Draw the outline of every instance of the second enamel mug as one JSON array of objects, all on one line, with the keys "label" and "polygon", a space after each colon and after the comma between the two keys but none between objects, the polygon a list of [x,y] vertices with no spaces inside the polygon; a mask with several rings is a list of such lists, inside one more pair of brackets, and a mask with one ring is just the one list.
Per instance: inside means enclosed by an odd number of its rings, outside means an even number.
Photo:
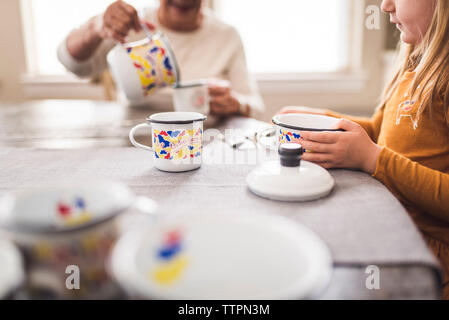
[{"label": "second enamel mug", "polygon": [[[129,139],[134,146],[150,151],[154,153],[154,163],[156,168],[162,171],[171,172],[183,172],[197,169],[201,166],[202,160],[203,138],[203,122],[208,118],[201,113],[191,112],[166,112],[152,115],[148,118],[146,123],[135,126],[129,133]],[[152,147],[138,143],[135,139],[135,135],[136,131],[143,127],[152,128],[152,139],[153,143]]]},{"label": "second enamel mug", "polygon": [[311,114],[303,114],[293,113],[291,114],[283,114],[277,115],[272,118],[272,121],[275,126],[263,130],[257,134],[257,142],[263,147],[277,152],[280,144],[289,143],[301,144],[301,131],[312,131],[316,132],[323,131],[343,131],[340,129],[333,129],[334,127],[340,119],[328,116]]}]

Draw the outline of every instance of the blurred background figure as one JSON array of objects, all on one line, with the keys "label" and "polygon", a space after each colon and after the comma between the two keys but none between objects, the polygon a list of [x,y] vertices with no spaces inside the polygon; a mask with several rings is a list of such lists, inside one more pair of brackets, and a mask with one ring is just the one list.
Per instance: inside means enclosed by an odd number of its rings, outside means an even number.
[{"label": "blurred background figure", "polygon": [[[389,25],[387,16],[381,13],[379,0],[297,0],[280,0],[276,2],[269,0],[209,0],[197,1],[126,0],[134,8],[148,8],[137,12],[167,35],[176,52],[182,75],[182,81],[197,80],[203,78],[217,78],[229,81],[231,88],[225,97],[247,98],[252,110],[259,110],[255,105],[265,105],[266,111],[251,113],[251,117],[270,122],[273,114],[285,106],[305,105],[314,108],[331,108],[345,114],[370,116],[394,61],[398,31]],[[94,35],[94,30],[102,29],[106,10],[112,12],[114,0],[92,0],[88,1],[70,0],[11,0],[0,2],[0,37],[7,45],[0,53],[0,104],[33,101],[51,100],[56,105],[71,103],[80,110],[81,99],[88,104],[116,100],[121,90],[115,90],[105,59],[100,59],[100,52],[119,43],[111,34]],[[169,110],[173,104],[169,90],[150,97],[143,108],[123,108],[119,102],[120,112],[149,113],[147,108]],[[144,33],[130,26],[124,29],[129,31],[127,41],[143,39]],[[71,119],[84,123],[89,114],[78,111]],[[263,103],[257,103],[259,96],[250,78],[255,78]],[[69,66],[69,70],[57,59],[58,45],[60,58]],[[220,99],[216,99],[216,109],[227,112],[226,108],[218,107]],[[234,67],[246,57],[243,68]],[[194,31],[183,31],[187,24]],[[236,50],[243,43],[245,50]],[[69,48],[77,43],[79,48]],[[105,70],[96,73],[93,69]]]},{"label": "blurred background figure", "polygon": [[[80,77],[96,77],[107,69],[106,55],[118,42],[123,43],[144,38],[145,34],[142,29],[142,23],[146,23],[150,30],[160,29],[168,38],[175,54],[183,81],[191,81],[201,79],[207,79],[209,83],[210,106],[211,114],[218,116],[242,115],[249,116],[263,111],[264,105],[255,85],[248,73],[244,49],[241,39],[235,28],[217,19],[205,5],[205,0],[160,0],[160,7],[148,7],[138,11],[132,6],[123,1],[115,1],[101,14],[90,19],[84,24],[71,32],[58,48],[58,59],[71,72]],[[170,88],[160,92],[147,98],[145,105],[157,110],[171,110],[171,101]]]}]

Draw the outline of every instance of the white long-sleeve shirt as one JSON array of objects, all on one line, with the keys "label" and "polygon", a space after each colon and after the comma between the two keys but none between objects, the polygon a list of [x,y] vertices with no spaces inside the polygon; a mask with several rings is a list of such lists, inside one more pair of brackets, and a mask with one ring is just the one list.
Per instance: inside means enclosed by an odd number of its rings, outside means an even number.
[{"label": "white long-sleeve shirt", "polygon": [[[202,25],[199,29],[192,32],[177,32],[163,27],[159,22],[157,16],[157,8],[147,8],[143,10],[145,18],[153,24],[167,36],[175,54],[181,72],[181,81],[190,81],[202,79],[217,79],[228,80],[233,91],[237,93],[241,101],[249,105],[253,116],[264,111],[264,105],[258,92],[256,84],[251,78],[248,72],[243,44],[237,30],[233,27],[219,20],[208,10],[204,10],[204,17]],[[116,44],[113,40],[104,40],[91,57],[84,61],[78,61],[69,54],[65,39],[58,48],[58,58],[67,70],[80,77],[91,77],[99,74],[108,68],[106,57],[109,52]],[[155,109],[166,110],[172,109],[171,88],[161,90],[148,98],[148,105]],[[132,33],[127,40],[132,41],[144,38],[144,33]],[[125,95],[121,94],[122,100]]]}]

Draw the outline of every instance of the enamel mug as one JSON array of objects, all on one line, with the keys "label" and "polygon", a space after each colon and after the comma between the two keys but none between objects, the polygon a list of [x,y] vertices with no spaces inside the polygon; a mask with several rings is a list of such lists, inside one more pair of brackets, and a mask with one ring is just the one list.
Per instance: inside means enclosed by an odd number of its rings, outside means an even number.
[{"label": "enamel mug", "polygon": [[[150,151],[154,154],[154,163],[156,168],[162,171],[171,172],[183,172],[197,169],[201,166],[202,160],[203,138],[203,122],[208,118],[201,113],[191,112],[166,112],[152,115],[147,119],[148,123],[141,124],[134,127],[129,134],[129,139],[134,146]],[[135,139],[135,134],[137,130],[144,127],[152,129],[152,147],[138,143]]]},{"label": "enamel mug", "polygon": [[280,144],[289,143],[301,144],[301,138],[300,131],[342,131],[339,129],[332,129],[334,126],[340,119],[322,115],[291,113],[293,114],[285,114],[277,115],[272,118],[272,121],[275,126],[266,129],[258,133],[257,139],[260,145],[268,149],[277,151]]},{"label": "enamel mug", "polygon": [[173,94],[173,103],[175,111],[179,111],[181,112],[188,111],[197,112],[208,115],[210,110],[209,104],[210,102],[210,98],[208,90],[208,84],[204,81],[197,81],[195,82],[189,82],[179,83],[174,87]]}]

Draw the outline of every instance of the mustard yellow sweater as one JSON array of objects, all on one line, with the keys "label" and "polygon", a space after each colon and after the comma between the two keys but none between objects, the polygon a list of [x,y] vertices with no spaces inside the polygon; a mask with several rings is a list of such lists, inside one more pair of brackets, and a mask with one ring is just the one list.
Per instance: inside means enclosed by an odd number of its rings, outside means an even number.
[{"label": "mustard yellow sweater", "polygon": [[401,202],[410,214],[416,224],[425,235],[449,245],[449,115],[445,114],[442,102],[433,105],[423,111],[421,102],[410,98],[409,94],[411,85],[415,75],[413,72],[406,72],[397,90],[383,109],[376,112],[372,118],[360,118],[341,115],[329,111],[329,115],[346,118],[360,124],[377,144],[383,147],[377,162],[376,172],[372,175],[384,184]]}]

